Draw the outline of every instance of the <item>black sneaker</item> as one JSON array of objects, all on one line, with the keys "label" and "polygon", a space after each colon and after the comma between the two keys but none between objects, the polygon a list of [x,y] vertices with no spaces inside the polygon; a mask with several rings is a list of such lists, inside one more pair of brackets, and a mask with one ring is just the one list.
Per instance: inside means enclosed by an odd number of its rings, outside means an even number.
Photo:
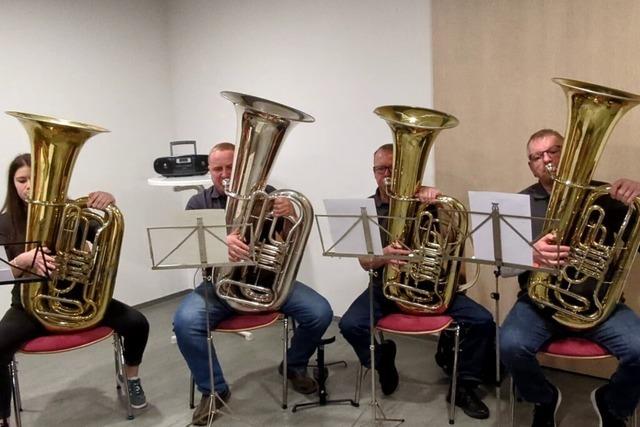
[{"label": "black sneaker", "polygon": [[[490,416],[490,411],[486,404],[476,395],[475,387],[464,385],[460,385],[456,391],[456,399],[455,404],[462,409],[465,414],[474,419],[486,419]],[[449,403],[451,399],[451,390],[449,390],[446,399]]]},{"label": "black sneaker", "polygon": [[132,408],[139,409],[146,407],[147,405],[146,397],[139,378],[133,379],[128,379],[128,391],[130,403]]},{"label": "black sneaker", "polygon": [[379,362],[376,368],[379,376],[379,380],[383,394],[388,395],[392,394],[397,389],[399,381],[399,376],[395,366],[396,344],[391,340],[384,340],[379,346]]},{"label": "black sneaker", "polygon": [[598,416],[599,422],[599,427],[627,427],[627,419],[619,417],[612,413],[610,411],[604,399],[604,396],[606,392],[606,385],[596,388],[591,394],[591,400],[594,408]]},{"label": "black sneaker", "polygon": [[[211,395],[207,394],[203,394],[201,398],[200,402],[194,411],[192,418],[192,425],[201,426],[207,425],[210,414]],[[215,400],[216,412],[210,415],[214,417],[217,415],[219,409],[224,406],[224,402],[228,401],[231,395],[229,388],[224,393],[216,395],[216,402]]]},{"label": "black sneaker", "polygon": [[[318,384],[315,379],[310,377],[307,372],[306,368],[302,371],[296,371],[288,370],[287,375],[288,380],[290,381],[293,389],[299,393],[304,394],[311,394],[317,392],[318,388]],[[283,375],[283,366],[282,362],[279,366],[278,371],[280,375]]]},{"label": "black sneaker", "polygon": [[553,390],[553,399],[551,403],[543,404],[535,404],[534,407],[532,427],[556,427],[556,421],[555,419],[558,408],[561,402],[561,394],[559,389],[552,384],[549,383]]}]

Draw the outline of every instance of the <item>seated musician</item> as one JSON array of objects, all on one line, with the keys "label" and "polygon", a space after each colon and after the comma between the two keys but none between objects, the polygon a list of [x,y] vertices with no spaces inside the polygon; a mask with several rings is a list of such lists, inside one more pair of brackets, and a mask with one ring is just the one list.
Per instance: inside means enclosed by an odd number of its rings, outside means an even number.
[{"label": "seated musician", "polygon": [[[30,154],[23,154],[16,157],[9,166],[7,189],[5,203],[0,216],[0,244],[4,244],[7,256],[11,263],[14,277],[19,277],[31,268],[35,274],[45,275],[56,269],[56,259],[49,248],[44,248],[44,256],[35,256],[36,249],[24,252],[24,245],[12,245],[8,243],[25,242],[27,218],[27,201],[31,188],[31,161]],[[20,285],[14,285],[12,292],[12,304],[0,322],[0,427],[9,427],[11,395],[11,383],[9,365],[15,353],[26,341],[48,334],[43,325],[23,309],[20,296]],[[125,367],[128,380],[128,391],[132,407],[143,408],[147,403],[138,374],[150,327],[145,317],[140,312],[114,298],[110,303],[100,324],[114,329],[124,340],[124,351]],[[87,205],[91,208],[102,209],[116,201],[110,193],[98,191],[89,194]]]},{"label": "seated musician", "polygon": [[[456,394],[456,405],[462,408],[465,413],[472,418],[485,419],[489,417],[489,409],[476,394],[476,387],[481,381],[486,356],[492,352],[495,327],[491,313],[464,294],[457,294],[446,311],[461,327],[461,359],[459,363],[459,386]],[[342,334],[354,349],[363,367],[370,368],[369,290],[367,288],[352,304],[342,318],[339,325]],[[385,144],[376,150],[373,157],[373,172],[378,188],[373,196],[378,216],[388,216],[390,199],[386,191],[385,178],[390,177],[393,165],[393,144]],[[395,302],[386,298],[383,293],[382,286],[384,266],[388,264],[402,264],[403,260],[371,258],[360,258],[360,266],[366,270],[374,269],[376,273],[373,286],[374,324],[384,316],[399,310]],[[398,386],[399,378],[395,365],[396,345],[391,339],[375,345],[376,366],[382,391],[385,395],[392,394]],[[388,243],[386,233],[381,232],[384,254],[406,255],[410,252],[392,243]],[[433,201],[440,193],[436,188],[422,187],[416,195],[423,203]]]},{"label": "seated musician", "polygon": [[[619,360],[619,365],[609,382],[593,391],[592,401],[602,427],[625,426],[628,418],[634,411],[640,398],[640,319],[625,303],[618,303],[610,316],[600,324],[580,332],[572,331],[553,319],[550,312],[535,305],[527,293],[530,272],[526,271],[518,276],[521,289],[517,302],[510,311],[501,328],[500,344],[501,358],[512,376],[518,393],[525,401],[534,403],[532,427],[556,426],[556,413],[561,401],[561,391],[547,380],[536,358],[536,354],[545,343],[555,338],[571,335],[585,338],[601,345]],[[564,139],[558,132],[550,129],[542,129],[531,136],[527,144],[527,151],[529,168],[538,182],[525,189],[521,193],[530,195],[532,217],[545,217],[554,181],[546,167],[547,163],[557,168]],[[558,244],[554,234],[550,233],[538,238],[534,245],[534,266],[563,266],[569,254],[570,247]],[[630,204],[640,193],[640,183],[620,178],[611,185],[610,198],[603,207],[609,214],[623,204]],[[540,236],[543,225],[541,221],[532,221],[533,236]]]},{"label": "seated musician", "polygon": [[[327,300],[312,289],[296,280],[286,301],[279,311],[293,318],[297,325],[287,353],[288,369],[287,376],[296,392],[307,394],[316,392],[318,386],[315,380],[308,375],[307,370],[308,361],[315,351],[334,314]],[[210,414],[210,401],[212,393],[209,372],[205,296],[203,283],[183,299],[174,317],[174,328],[179,348],[191,371],[198,389],[203,395],[193,414],[192,424],[197,425],[206,425]],[[211,174],[213,185],[190,199],[185,209],[198,209],[225,208],[227,201],[223,181],[231,176],[235,148],[233,144],[224,142],[216,145],[211,149],[209,156],[209,169]],[[210,325],[212,330],[222,321],[235,313],[233,309],[216,295],[214,288],[207,289]],[[216,407],[219,407],[230,398],[230,390],[217,357],[214,352],[212,361],[215,381],[214,388],[216,399]],[[249,257],[249,247],[236,232],[227,235],[227,241],[230,260],[235,262]],[[277,198],[274,204],[274,212],[276,216],[287,216],[295,214],[291,202],[284,198]],[[269,186],[266,191],[274,191]],[[279,370],[282,375],[282,363]]]}]

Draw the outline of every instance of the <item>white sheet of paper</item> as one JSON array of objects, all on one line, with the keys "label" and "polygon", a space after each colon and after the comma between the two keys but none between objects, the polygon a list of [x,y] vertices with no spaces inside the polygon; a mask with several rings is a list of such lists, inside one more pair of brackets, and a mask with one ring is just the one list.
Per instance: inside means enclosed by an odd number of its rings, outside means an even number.
[{"label": "white sheet of paper", "polygon": [[[531,219],[527,218],[507,218],[500,220],[500,226],[502,253],[503,262],[522,265],[532,266],[532,249],[528,243],[532,240]],[[530,200],[529,195],[509,193],[491,192],[469,191],[470,210],[474,212],[484,212],[491,214],[493,202],[498,204],[500,215],[513,215],[531,217]],[[474,232],[474,251],[476,259],[495,261],[492,223],[490,219]],[[471,221],[473,229],[488,218],[486,214],[471,214]],[[505,223],[505,220],[522,235],[524,239]]]},{"label": "white sheet of paper", "polygon": [[157,267],[172,267],[183,266],[198,267],[200,263],[200,254],[198,232],[194,230],[197,224],[197,218],[203,218],[203,224],[206,228],[204,234],[207,259],[207,264],[223,264],[228,262],[228,250],[225,243],[227,234],[225,222],[225,209],[204,209],[196,210],[176,211],[169,222],[170,226],[163,225],[161,228],[149,227],[150,241],[154,255],[154,261],[158,264]]},{"label": "white sheet of paper", "polygon": [[[329,235],[332,241],[325,243],[326,249],[333,247],[330,252],[355,255],[367,255],[367,251],[365,235],[362,222],[360,222],[361,208],[366,208],[367,215],[375,217],[377,214],[374,199],[370,198],[364,199],[324,199],[324,203],[328,219]],[[383,255],[379,228],[375,218],[368,222],[371,238],[372,246],[374,255]],[[349,215],[349,217],[338,217],[333,215]],[[349,231],[350,227],[354,228]],[[355,227],[352,226],[356,223]]]},{"label": "white sheet of paper", "polygon": [[[11,269],[9,265],[4,263],[0,263],[0,281],[9,281],[14,280],[14,277]],[[4,260],[8,260],[6,252],[4,246],[0,246],[0,258]]]}]

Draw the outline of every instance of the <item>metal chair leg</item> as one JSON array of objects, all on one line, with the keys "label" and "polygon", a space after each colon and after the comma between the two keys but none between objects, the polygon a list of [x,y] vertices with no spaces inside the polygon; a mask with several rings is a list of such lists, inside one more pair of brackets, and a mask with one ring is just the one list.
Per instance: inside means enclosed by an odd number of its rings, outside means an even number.
[{"label": "metal chair leg", "polygon": [[128,382],[128,377],[125,366],[125,362],[123,352],[122,339],[119,334],[114,332],[113,337],[114,353],[116,369],[116,383],[118,384],[119,380],[119,376],[122,380],[122,391],[125,396],[126,407],[127,411],[127,419],[132,421],[135,417],[134,416],[129,393]]},{"label": "metal chair leg", "polygon": [[288,329],[289,325],[288,318],[285,316],[283,319],[283,334],[282,338],[283,342],[283,384],[282,407],[284,409],[286,409],[288,405],[288,373],[287,354],[289,339],[289,331]]},{"label": "metal chair leg", "polygon": [[457,323],[454,328],[455,333],[454,346],[454,359],[452,372],[451,385],[451,389],[449,415],[449,424],[455,424],[455,407],[457,391],[458,362],[459,350],[460,327]]},{"label": "metal chair leg", "polygon": [[22,409],[18,377],[17,361],[13,358],[9,365],[10,374],[11,380],[11,389],[13,397],[14,409],[15,422],[17,427],[21,427],[21,413]]}]

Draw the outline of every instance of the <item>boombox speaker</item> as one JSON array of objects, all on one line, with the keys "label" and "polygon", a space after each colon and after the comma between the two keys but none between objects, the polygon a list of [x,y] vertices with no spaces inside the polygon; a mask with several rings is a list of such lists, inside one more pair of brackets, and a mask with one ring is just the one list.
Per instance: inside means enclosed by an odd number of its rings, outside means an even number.
[{"label": "boombox speaker", "polygon": [[[206,174],[208,171],[208,155],[198,155],[196,149],[196,141],[172,141],[170,144],[170,157],[161,157],[154,160],[154,170],[161,175],[167,177],[180,177]],[[194,153],[189,155],[174,156],[173,149],[175,145],[192,145]]]}]

